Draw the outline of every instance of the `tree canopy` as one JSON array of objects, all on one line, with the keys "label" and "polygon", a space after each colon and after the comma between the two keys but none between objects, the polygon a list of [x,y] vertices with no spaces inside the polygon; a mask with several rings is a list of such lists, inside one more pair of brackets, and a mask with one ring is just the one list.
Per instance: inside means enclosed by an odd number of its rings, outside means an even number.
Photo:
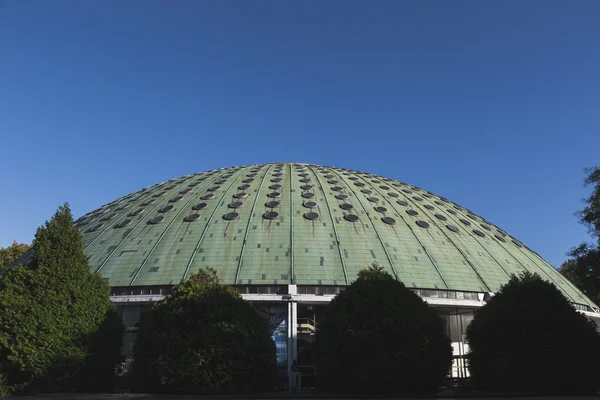
[{"label": "tree canopy", "polygon": [[470,351],[468,355],[469,369],[473,385],[479,389],[509,392],[522,392],[542,394],[593,394],[598,389],[600,372],[600,337],[593,322],[575,310],[561,292],[552,284],[545,281],[537,275],[528,272],[511,278],[507,284],[480,309],[467,329],[467,340]]},{"label": "tree canopy", "polygon": [[560,268],[560,272],[576,286],[597,305],[600,305],[600,248],[588,243],[583,243],[571,250],[569,254],[572,258],[563,263]]},{"label": "tree canopy", "polygon": [[29,250],[31,246],[27,244],[23,243],[18,243],[15,241],[13,241],[12,245],[4,248],[0,248],[0,271],[5,267]]},{"label": "tree canopy", "polygon": [[560,272],[572,282],[597,305],[600,306],[600,168],[594,167],[585,170],[587,175],[584,181],[584,186],[591,186],[592,190],[589,196],[583,200],[585,204],[584,208],[576,213],[579,219],[580,223],[587,227],[590,234],[595,241],[592,243],[583,243],[573,248],[566,254],[571,258],[561,265]]},{"label": "tree canopy", "polygon": [[[120,357],[121,338],[123,327],[109,298],[109,288],[99,275],[91,273],[83,249],[82,235],[74,224],[69,206],[65,204],[59,208],[52,218],[37,230],[32,247],[33,255],[28,265],[18,265],[3,272],[0,278],[0,373],[11,391],[41,391],[105,389],[113,384],[103,379],[111,379],[113,367]],[[93,387],[82,387],[82,382],[93,382]],[[84,375],[93,374],[94,380]]]},{"label": "tree canopy", "polygon": [[134,349],[134,362],[130,375],[132,389],[142,392],[162,392],[186,394],[196,394],[230,392],[248,392],[268,390],[273,386],[276,372],[275,345],[270,336],[267,322],[230,286],[220,284],[215,271],[209,268],[191,275],[188,279],[175,287],[171,296],[154,305],[152,309],[143,315]]},{"label": "tree canopy", "polygon": [[588,187],[592,186],[592,192],[588,197],[584,199],[585,207],[576,213],[581,223],[588,227],[590,235],[595,238],[600,239],[600,167],[593,167],[585,170],[587,175],[584,181],[584,186]]},{"label": "tree canopy", "polygon": [[327,306],[325,322],[320,323],[316,333],[317,370],[319,374],[319,387],[334,392],[404,394],[434,392],[445,380],[451,364],[452,352],[450,342],[446,335],[442,319],[422,299],[378,266],[375,265],[359,273],[359,277]]}]

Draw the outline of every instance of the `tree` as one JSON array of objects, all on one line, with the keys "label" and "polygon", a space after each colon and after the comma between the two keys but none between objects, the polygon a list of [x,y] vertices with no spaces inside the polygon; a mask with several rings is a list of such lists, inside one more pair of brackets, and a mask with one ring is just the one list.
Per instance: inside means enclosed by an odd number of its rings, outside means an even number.
[{"label": "tree", "polygon": [[270,389],[274,382],[276,371],[276,356],[275,345],[270,336],[267,321],[254,311],[251,305],[229,286],[221,285],[214,270],[208,269],[191,275],[189,279],[176,286],[171,296],[158,303],[149,311],[143,315],[134,349],[134,362],[130,374],[130,382],[134,391],[191,394],[230,392],[250,392]]},{"label": "tree", "polygon": [[585,170],[587,175],[584,181],[584,186],[592,186],[592,191],[590,195],[584,199],[585,207],[576,213],[580,223],[587,227],[592,238],[596,239],[596,243],[583,243],[572,249],[567,254],[571,258],[561,265],[560,272],[572,282],[587,296],[597,305],[600,306],[600,168],[594,167]]},{"label": "tree", "polygon": [[558,289],[538,276],[527,272],[511,278],[489,302],[477,312],[472,322],[467,329],[467,340],[470,350],[468,358],[472,384],[479,389],[508,392],[523,392],[541,394],[594,394],[598,388],[600,372],[600,336],[596,330],[595,324],[574,309]]},{"label": "tree", "polygon": [[15,240],[12,245],[4,248],[0,248],[0,270],[1,270],[26,252],[30,249],[30,245],[23,243],[18,244]]},{"label": "tree", "polygon": [[[106,378],[108,369],[112,370],[119,357],[120,342],[123,328],[120,319],[115,319],[115,307],[109,299],[109,287],[98,274],[91,273],[83,248],[83,240],[80,231],[75,227],[69,206],[65,204],[59,208],[52,218],[37,230],[32,247],[33,254],[29,264],[16,266],[5,271],[0,277],[0,372],[11,391],[53,391],[77,388],[88,390],[77,383],[92,364],[96,364],[95,376]],[[113,383],[103,381],[99,386],[107,387]]]},{"label": "tree", "polygon": [[86,349],[86,357],[84,362],[79,364],[78,368],[70,372],[61,390],[67,389],[71,390],[73,389],[79,392],[105,392],[113,390],[116,382],[114,368],[124,358],[121,354],[121,348],[124,330],[121,318],[113,308],[107,312],[105,319],[90,338],[89,343]]},{"label": "tree", "polygon": [[374,263],[365,269],[359,271],[358,275],[358,279],[362,281],[371,280],[377,281],[386,280],[394,280],[394,278],[381,267],[377,262],[372,262]]},{"label": "tree", "polygon": [[560,268],[560,272],[576,286],[597,305],[600,305],[600,249],[588,243],[583,243],[571,250],[569,254],[572,258],[563,263]]},{"label": "tree", "polygon": [[584,186],[587,187],[592,186],[592,193],[582,201],[586,204],[584,208],[576,213],[581,223],[588,227],[589,233],[595,238],[600,238],[600,167],[585,168],[586,177],[584,180]]},{"label": "tree", "polygon": [[317,329],[315,342],[320,386],[331,392],[363,393],[408,394],[428,392],[435,392],[446,378],[451,365],[452,351],[441,317],[418,296],[376,265],[359,272],[359,277],[327,306],[326,318]]}]

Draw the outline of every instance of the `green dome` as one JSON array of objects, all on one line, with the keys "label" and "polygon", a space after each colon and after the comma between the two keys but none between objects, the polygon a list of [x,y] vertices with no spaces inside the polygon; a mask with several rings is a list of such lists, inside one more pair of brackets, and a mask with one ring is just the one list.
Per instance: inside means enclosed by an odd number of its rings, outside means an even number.
[{"label": "green dome", "polygon": [[171,285],[204,267],[214,267],[224,283],[240,285],[325,285],[344,286],[354,280],[360,270],[376,262],[408,286],[414,288],[474,292],[495,292],[514,274],[526,270],[537,273],[560,288],[571,302],[594,307],[593,303],[536,253],[495,225],[445,198],[402,182],[358,171],[300,163],[277,163],[227,168],[194,174],[158,184],[120,198],[80,218],[76,223],[83,233],[85,249],[94,271],[98,271],[114,287]]}]

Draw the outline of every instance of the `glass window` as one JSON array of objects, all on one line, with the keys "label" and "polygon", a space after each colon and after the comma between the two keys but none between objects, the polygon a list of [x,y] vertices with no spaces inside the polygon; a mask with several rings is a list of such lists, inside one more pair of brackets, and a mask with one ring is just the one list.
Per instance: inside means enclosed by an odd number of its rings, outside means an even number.
[{"label": "glass window", "polygon": [[271,306],[269,310],[269,328],[276,346],[277,362],[278,365],[286,364],[287,360],[287,305],[278,305],[276,306]]}]

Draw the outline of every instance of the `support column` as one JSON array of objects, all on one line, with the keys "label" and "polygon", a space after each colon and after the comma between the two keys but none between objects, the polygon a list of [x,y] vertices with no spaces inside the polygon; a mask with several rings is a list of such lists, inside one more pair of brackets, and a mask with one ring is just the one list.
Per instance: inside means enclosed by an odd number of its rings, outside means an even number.
[{"label": "support column", "polygon": [[288,364],[287,362],[288,370],[288,385],[290,392],[293,387],[291,368],[292,368],[293,360],[297,360],[297,303],[289,300],[288,305],[288,325],[287,323],[288,331],[287,344]]},{"label": "support column", "polygon": [[458,353],[457,366],[458,378],[465,378],[464,374],[463,363],[463,355],[464,357],[462,346],[462,325],[461,316],[458,309],[457,307],[455,310],[456,325],[457,333],[457,345]]},{"label": "support column", "polygon": [[292,350],[292,360],[297,360],[297,333],[298,329],[297,318],[298,313],[297,312],[297,302],[292,302],[291,304],[292,308],[292,312],[293,318],[291,321],[292,329],[292,337],[293,341]]}]

